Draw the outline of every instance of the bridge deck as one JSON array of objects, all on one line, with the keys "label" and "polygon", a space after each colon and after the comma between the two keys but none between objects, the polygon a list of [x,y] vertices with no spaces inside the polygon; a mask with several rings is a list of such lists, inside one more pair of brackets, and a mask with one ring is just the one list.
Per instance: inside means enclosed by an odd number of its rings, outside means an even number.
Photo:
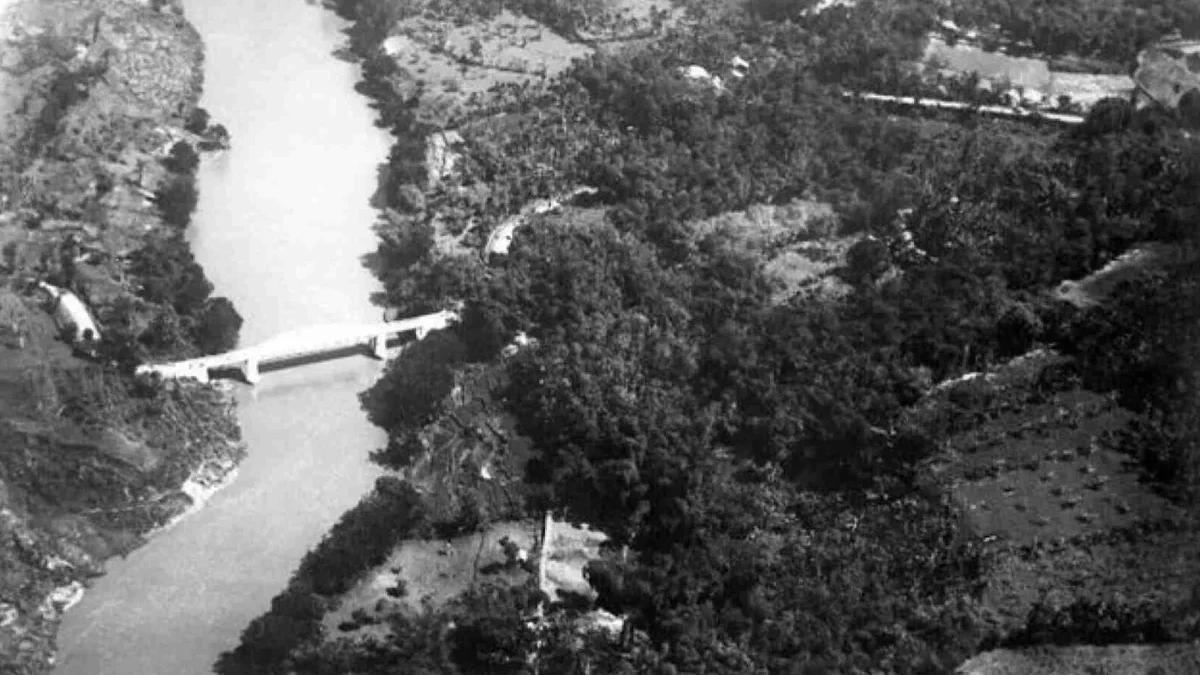
[{"label": "bridge deck", "polygon": [[402,333],[414,330],[434,330],[444,328],[458,316],[452,312],[445,311],[392,322],[361,326],[332,327],[332,331],[321,333],[319,329],[286,334],[253,347],[239,349],[221,354],[175,362],[147,365],[147,369],[163,371],[216,370],[237,367],[250,362],[261,364],[302,358],[326,352],[336,351],[361,344],[375,337]]}]

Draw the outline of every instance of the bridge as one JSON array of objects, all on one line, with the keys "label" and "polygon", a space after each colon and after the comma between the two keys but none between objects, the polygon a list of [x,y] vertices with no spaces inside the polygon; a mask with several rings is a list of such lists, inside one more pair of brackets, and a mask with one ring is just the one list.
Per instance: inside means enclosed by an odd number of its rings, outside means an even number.
[{"label": "bridge", "polygon": [[135,372],[140,375],[156,375],[168,379],[189,378],[209,382],[214,371],[238,370],[247,383],[255,384],[261,379],[260,368],[264,364],[295,362],[334,354],[358,347],[366,347],[374,357],[384,360],[389,338],[413,331],[417,339],[423,339],[430,330],[441,330],[459,319],[458,313],[449,310],[402,320],[364,325],[346,324],[319,326],[288,332],[253,347],[239,349],[221,354],[169,363],[140,365]]}]

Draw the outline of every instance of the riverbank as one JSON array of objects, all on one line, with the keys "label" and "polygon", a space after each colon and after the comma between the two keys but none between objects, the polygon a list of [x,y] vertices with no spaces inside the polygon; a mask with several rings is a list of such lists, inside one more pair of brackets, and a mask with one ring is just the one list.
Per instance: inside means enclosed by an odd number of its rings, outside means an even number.
[{"label": "riverbank", "polygon": [[[0,314],[4,354],[0,362],[0,437],[0,510],[4,543],[0,549],[0,672],[45,673],[53,664],[55,634],[63,613],[77,602],[110,556],[125,554],[199,503],[208,488],[221,483],[244,454],[230,396],[213,388],[182,384],[159,387],[134,382],[130,366],[141,359],[198,352],[207,292],[193,315],[180,312],[172,292],[154,298],[145,290],[171,280],[138,264],[141,249],[150,243],[187,255],[178,234],[191,212],[185,194],[194,191],[194,166],[175,141],[209,131],[194,115],[203,80],[203,45],[174,2],[153,3],[157,9],[132,0],[15,0],[0,16],[0,244],[4,251]],[[50,307],[31,289],[38,279],[72,291],[81,298],[100,328],[99,360],[89,359],[62,341]]]}]

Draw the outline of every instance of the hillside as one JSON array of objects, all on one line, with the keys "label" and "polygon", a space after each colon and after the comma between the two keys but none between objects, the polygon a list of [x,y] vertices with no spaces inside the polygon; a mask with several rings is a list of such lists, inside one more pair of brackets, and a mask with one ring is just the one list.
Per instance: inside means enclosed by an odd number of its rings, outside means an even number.
[{"label": "hillside", "polygon": [[[176,312],[177,291],[153,297],[146,289],[179,283],[172,275],[191,274],[202,304],[210,291],[178,235],[191,207],[172,208],[162,195],[191,187],[190,169],[171,162],[167,155],[179,137],[200,138],[182,129],[195,109],[202,80],[202,44],[174,5],[160,2],[157,10],[134,0],[15,0],[0,15],[0,209],[3,284],[0,289],[0,519],[0,671],[19,673],[46,672],[53,661],[54,635],[61,613],[75,602],[108,557],[130,551],[147,534],[188,509],[195,493],[226,475],[242,454],[231,402],[220,390],[186,385],[165,388],[133,382],[131,365],[152,354],[196,352],[195,321]],[[64,340],[49,297],[37,290],[36,281],[72,291],[96,318],[102,335],[93,357]],[[172,254],[182,266],[176,271],[152,271],[143,263],[151,256],[168,265]]]}]

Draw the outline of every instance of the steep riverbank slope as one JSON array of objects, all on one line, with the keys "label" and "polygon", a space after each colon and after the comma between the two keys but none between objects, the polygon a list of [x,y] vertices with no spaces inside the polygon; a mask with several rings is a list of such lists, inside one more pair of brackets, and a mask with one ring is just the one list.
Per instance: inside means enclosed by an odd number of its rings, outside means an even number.
[{"label": "steep riverbank slope", "polygon": [[[16,0],[0,16],[0,272],[0,602],[0,672],[43,672],[52,664],[54,634],[62,612],[78,598],[89,578],[102,573],[104,559],[136,547],[143,536],[184,512],[198,495],[230,471],[243,452],[229,397],[217,389],[190,385],[158,386],[134,383],[130,367],[141,359],[197,353],[200,347],[212,290],[178,236],[190,212],[195,150],[174,145],[180,138],[196,143],[208,124],[194,112],[202,82],[203,51],[199,38],[172,3],[129,0]],[[35,289],[39,280],[72,290],[90,309],[103,337],[89,356],[63,341],[50,304]],[[236,320],[226,324],[236,338]],[[179,301],[188,294],[194,306]]]}]

